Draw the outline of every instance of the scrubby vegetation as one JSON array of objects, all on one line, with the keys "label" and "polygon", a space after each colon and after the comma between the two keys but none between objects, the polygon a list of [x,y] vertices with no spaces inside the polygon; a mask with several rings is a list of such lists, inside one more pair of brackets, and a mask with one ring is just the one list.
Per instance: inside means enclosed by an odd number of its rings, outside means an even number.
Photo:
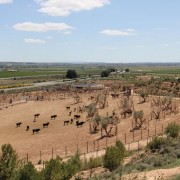
[{"label": "scrubby vegetation", "polygon": [[[103,173],[100,175],[93,178],[92,179],[92,180],[113,179],[120,179],[121,175],[121,173],[126,174],[139,172],[146,171],[163,168],[170,168],[180,166],[180,137],[178,133],[178,136],[174,137],[167,135],[167,137],[156,137],[152,139],[152,140],[147,146],[144,153],[141,153],[141,154],[134,157],[130,162],[123,166],[123,169],[120,168],[120,166],[113,171]],[[166,133],[169,134],[169,129],[172,131],[170,131],[173,135],[175,131],[176,133],[176,128],[173,127],[178,127],[178,125],[176,124],[171,124],[166,128]],[[175,180],[179,178],[179,175],[176,176],[171,179],[175,179]]]},{"label": "scrubby vegetation", "polygon": [[42,171],[38,172],[32,163],[22,160],[18,159],[18,157],[15,151],[10,144],[6,144],[2,146],[2,154],[0,158],[0,179],[3,180],[59,180],[68,180],[72,178],[73,177],[76,179],[80,179],[78,176],[78,172],[82,171],[83,170],[90,170],[92,175],[93,169],[98,167],[103,166],[107,167],[110,171],[117,169],[117,168],[122,166],[122,162],[125,154],[125,148],[123,144],[119,141],[117,141],[116,146],[109,147],[106,151],[106,155],[103,157],[99,157],[95,158],[91,157],[90,159],[80,159],[80,157],[79,153],[77,153],[66,161],[62,161],[64,160],[58,156],[54,159],[51,159],[45,163],[45,167]]},{"label": "scrubby vegetation", "polygon": [[169,168],[173,167],[178,166],[180,165],[180,139],[179,137],[176,139],[169,138],[167,139],[154,138],[147,148],[147,151],[141,155],[135,158],[128,164],[124,167],[124,172],[126,173],[130,173],[134,172],[145,171],[160,168]]},{"label": "scrubby vegetation", "polygon": [[56,180],[54,179],[63,180],[67,180],[76,175],[76,173],[80,171],[81,170],[82,162],[78,153],[77,153],[65,162],[59,157],[57,157],[46,162],[45,167],[41,172],[39,172],[35,169],[34,165],[30,162],[26,162],[22,160],[18,159],[18,157],[15,151],[10,144],[4,144],[6,145],[2,145],[2,154],[0,158],[0,179],[3,180]]},{"label": "scrubby vegetation", "polygon": [[171,137],[174,138],[178,137],[180,132],[180,126],[174,123],[173,123],[169,124],[169,125],[166,129],[166,134]]},{"label": "scrubby vegetation", "polygon": [[[57,156],[55,159],[51,159],[45,163],[45,168],[41,171],[39,173],[31,162],[26,162],[19,159],[15,151],[10,144],[6,144],[1,146],[2,152],[0,158],[0,180],[56,180],[67,180],[73,177],[76,179],[81,179],[80,172],[86,170],[90,170],[90,178],[94,180],[109,179],[121,179],[122,174],[126,174],[156,169],[163,168],[170,168],[180,166],[180,146],[179,125],[172,123],[166,128],[166,132],[167,136],[163,137],[154,137],[151,142],[149,142],[144,152],[137,155],[132,158],[130,162],[124,165],[123,164],[124,157],[128,154],[125,149],[124,145],[119,141],[117,141],[115,146],[112,146],[107,148],[104,156],[96,158],[92,157],[88,159],[85,158],[82,160],[79,153],[77,153],[66,161],[63,161],[63,159]],[[105,173],[92,177],[95,168],[103,166],[106,170],[107,169]],[[178,176],[172,178],[177,179],[180,177]]]}]

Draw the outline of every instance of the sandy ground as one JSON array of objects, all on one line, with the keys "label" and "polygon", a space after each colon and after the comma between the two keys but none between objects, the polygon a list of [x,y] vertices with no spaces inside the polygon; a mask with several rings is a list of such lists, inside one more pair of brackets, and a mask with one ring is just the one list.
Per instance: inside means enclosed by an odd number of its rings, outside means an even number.
[{"label": "sandy ground", "polygon": [[[106,144],[109,145],[114,143],[117,138],[125,142],[125,134],[126,132],[126,143],[131,143],[133,136],[129,134],[132,127],[132,117],[126,119],[122,119],[118,126],[118,136],[106,139],[100,140],[98,145],[97,139],[100,137],[100,133],[91,135],[89,132],[89,122],[87,122],[82,126],[84,127],[76,128],[75,123],[64,126],[64,120],[69,120],[74,117],[77,112],[72,112],[72,116],[69,116],[69,110],[66,110],[66,106],[71,106],[71,110],[73,111],[75,106],[76,107],[84,105],[88,105],[92,102],[88,100],[89,94],[83,95],[83,102],[79,104],[74,104],[74,99],[72,98],[67,99],[63,100],[45,101],[28,102],[23,104],[16,105],[11,107],[0,110],[0,145],[5,143],[9,143],[13,145],[18,154],[20,158],[27,158],[27,152],[28,154],[28,159],[32,161],[35,165],[41,157],[42,160],[47,160],[57,155],[63,156],[68,155],[74,154],[77,149],[80,149],[80,153],[84,153],[96,150],[97,148],[102,149],[106,147]],[[109,106],[104,109],[99,110],[99,114],[104,115],[108,112],[110,116],[115,108],[116,109],[116,113],[120,115],[117,104],[121,99],[115,99],[115,100],[108,96],[108,102]],[[177,115],[172,115],[163,120],[159,121],[152,120],[150,123],[151,130],[155,131],[154,130],[154,125],[160,126],[156,130],[157,132],[161,130],[161,125],[172,121],[176,121],[180,119],[180,114]],[[138,104],[138,97],[134,97],[135,102],[134,103],[135,109],[139,110],[143,109],[146,117],[149,118],[150,110],[150,103]],[[32,134],[32,128],[40,128],[41,130],[39,134]],[[134,141],[137,141],[140,136],[140,131],[136,131],[134,135]],[[86,121],[86,117],[87,113],[80,114],[81,116],[80,120]],[[50,122],[49,128],[43,128],[42,124],[46,122]],[[39,113],[41,114],[34,123],[34,114]],[[51,121],[50,116],[57,113],[57,118]],[[147,130],[143,130],[143,138],[147,138]],[[22,122],[22,125],[16,129],[16,122]],[[28,125],[30,126],[30,130],[26,132],[26,127]],[[129,148],[131,148],[129,144]]]}]

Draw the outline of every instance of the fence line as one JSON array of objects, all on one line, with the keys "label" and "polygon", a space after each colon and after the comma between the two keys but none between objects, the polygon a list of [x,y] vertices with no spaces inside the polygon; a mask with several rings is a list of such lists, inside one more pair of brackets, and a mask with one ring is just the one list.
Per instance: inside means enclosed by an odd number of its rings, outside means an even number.
[{"label": "fence line", "polygon": [[[150,127],[146,129],[139,129],[141,130],[126,133],[111,137],[106,137],[102,139],[99,139],[91,141],[86,141],[83,146],[80,147],[78,144],[74,144],[74,146],[69,146],[71,147],[65,146],[65,147],[61,149],[57,149],[53,148],[49,151],[43,152],[41,149],[39,152],[39,158],[35,160],[34,161],[33,156],[31,156],[28,152],[26,159],[31,161],[35,164],[37,164],[39,160],[41,163],[57,156],[57,155],[63,158],[67,158],[74,155],[77,151],[81,153],[79,154],[84,157],[91,153],[97,156],[104,150],[108,147],[114,145],[115,145],[116,141],[119,140],[125,145],[127,151],[136,150],[138,150],[145,146],[151,141],[153,137],[158,136],[163,136],[164,134],[165,129],[168,125],[170,123],[167,123],[167,122],[160,125]],[[180,124],[179,120],[177,120],[173,122]]]}]

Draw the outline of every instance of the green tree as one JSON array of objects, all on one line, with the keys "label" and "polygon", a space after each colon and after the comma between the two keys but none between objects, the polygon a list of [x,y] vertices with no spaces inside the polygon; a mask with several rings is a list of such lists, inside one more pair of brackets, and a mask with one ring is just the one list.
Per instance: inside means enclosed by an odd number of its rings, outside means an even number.
[{"label": "green tree", "polygon": [[167,135],[168,135],[173,138],[175,138],[179,136],[180,130],[180,126],[179,125],[174,123],[170,123],[167,127],[165,131]]},{"label": "green tree", "polygon": [[81,170],[81,162],[79,153],[76,153],[75,155],[70,158],[67,162],[61,161],[63,160],[59,157],[56,157],[56,159],[52,159],[46,163],[46,166],[42,173],[44,175],[42,175],[44,180],[67,180],[72,178],[75,174]]},{"label": "green tree", "polygon": [[38,173],[34,166],[31,162],[29,162],[26,164],[18,171],[15,179],[20,180],[39,180]]},{"label": "green tree", "polygon": [[108,70],[103,70],[101,73],[101,77],[108,77],[110,73]]},{"label": "green tree", "polygon": [[105,168],[110,169],[108,170],[113,171],[115,170],[119,167],[123,168],[122,167],[122,163],[125,156],[125,148],[121,141],[117,141],[115,146],[108,147],[106,150],[105,155],[103,160],[103,164]]},{"label": "green tree", "polygon": [[73,79],[78,77],[78,76],[75,70],[68,69],[70,70],[67,71],[66,78]]},{"label": "green tree", "polygon": [[56,157],[55,159],[51,159],[51,160],[46,162],[45,169],[43,169],[42,174],[44,180],[54,180],[55,178],[59,179],[58,178],[60,179],[61,175],[60,177],[60,172],[62,160],[60,157]]},{"label": "green tree", "polygon": [[18,158],[16,152],[13,148],[11,144],[5,144],[1,146],[2,152],[1,156],[0,157],[0,178],[1,180],[5,180],[10,179],[13,175],[15,171],[18,164]]},{"label": "green tree", "polygon": [[82,167],[82,162],[80,158],[80,154],[78,153],[77,153],[69,159],[66,164],[65,173],[64,173],[65,175],[63,179],[64,180],[70,179],[80,171]]}]

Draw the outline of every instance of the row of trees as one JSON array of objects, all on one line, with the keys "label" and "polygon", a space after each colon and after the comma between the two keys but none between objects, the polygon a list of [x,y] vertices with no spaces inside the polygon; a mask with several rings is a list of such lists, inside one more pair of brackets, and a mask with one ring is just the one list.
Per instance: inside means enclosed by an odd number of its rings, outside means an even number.
[{"label": "row of trees", "polygon": [[[101,77],[108,77],[111,72],[117,72],[117,69],[113,68],[109,68],[107,69],[102,71],[101,73]],[[125,68],[125,72],[129,72],[129,71],[128,67],[126,70]]]}]

